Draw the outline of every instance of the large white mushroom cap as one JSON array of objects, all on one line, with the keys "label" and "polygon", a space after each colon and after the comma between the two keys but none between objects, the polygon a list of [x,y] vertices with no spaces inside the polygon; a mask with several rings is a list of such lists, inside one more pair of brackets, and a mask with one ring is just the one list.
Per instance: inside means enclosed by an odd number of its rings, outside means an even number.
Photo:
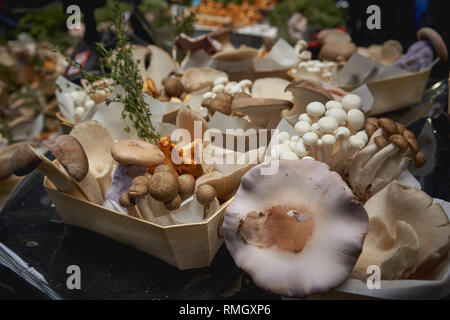
[{"label": "large white mushroom cap", "polygon": [[282,160],[271,163],[278,164],[278,172],[273,175],[261,175],[261,166],[255,166],[243,176],[241,184],[233,200],[228,207],[224,218],[223,227],[226,245],[236,264],[250,275],[258,286],[277,294],[292,297],[304,297],[310,294],[325,292],[339,285],[347,279],[360,253],[368,227],[368,217],[361,203],[355,200],[351,190],[337,173],[330,171],[326,164],[313,160]]}]

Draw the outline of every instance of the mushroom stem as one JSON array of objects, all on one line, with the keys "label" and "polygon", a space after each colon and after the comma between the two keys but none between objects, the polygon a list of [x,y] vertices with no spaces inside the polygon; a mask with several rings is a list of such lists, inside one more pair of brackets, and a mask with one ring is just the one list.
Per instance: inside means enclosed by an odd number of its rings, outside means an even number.
[{"label": "mushroom stem", "polygon": [[208,204],[204,206],[203,209],[203,219],[206,219],[209,211],[210,205]]}]

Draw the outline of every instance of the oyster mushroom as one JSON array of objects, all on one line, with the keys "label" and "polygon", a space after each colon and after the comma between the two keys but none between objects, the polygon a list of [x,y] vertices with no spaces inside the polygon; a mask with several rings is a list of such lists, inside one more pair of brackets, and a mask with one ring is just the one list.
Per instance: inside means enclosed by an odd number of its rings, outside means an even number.
[{"label": "oyster mushroom", "polygon": [[103,195],[106,195],[108,189],[111,184],[112,176],[111,174],[114,166],[114,160],[111,155],[111,149],[114,144],[114,140],[108,129],[98,122],[96,121],[86,121],[76,125],[69,134],[74,137],[79,141],[87,156],[89,164],[89,170],[97,180],[102,190]]},{"label": "oyster mushroom", "polygon": [[447,216],[439,204],[433,204],[433,199],[421,190],[400,184],[397,180],[392,182],[367,201],[364,206],[369,216],[370,225],[368,233],[364,243],[363,250],[352,273],[352,277],[366,281],[367,277],[366,269],[370,265],[379,265],[382,279],[401,279],[408,278],[421,279],[438,264],[450,249],[450,224]]},{"label": "oyster mushroom", "polygon": [[255,126],[268,129],[272,129],[276,127],[282,116],[282,111],[286,109],[290,109],[292,107],[292,103],[290,101],[278,99],[247,98],[234,99],[231,108],[233,112],[239,112],[244,114],[248,116],[250,120]]},{"label": "oyster mushroom", "polygon": [[14,174],[18,176],[23,176],[29,174],[35,169],[41,171],[53,184],[59,191],[65,192],[80,198],[85,199],[85,197],[75,185],[72,180],[65,171],[53,163],[46,157],[37,151],[28,144],[22,144],[16,150],[11,159],[11,167]]},{"label": "oyster mushroom", "polygon": [[279,78],[266,77],[268,78],[261,78],[254,81],[252,88],[252,98],[273,98],[291,101],[293,99],[291,91],[285,91],[286,87],[291,83],[285,79]]},{"label": "oyster mushroom", "polygon": [[212,68],[188,68],[183,74],[181,81],[184,88],[189,92],[196,91],[207,87],[212,85],[215,80],[220,77],[228,77],[226,73]]},{"label": "oyster mushroom", "polygon": [[260,175],[260,166],[253,167],[243,178],[242,182],[234,198],[227,207],[223,225],[225,243],[236,264],[250,275],[258,286],[277,294],[290,297],[304,297],[310,294],[325,292],[343,283],[349,275],[360,253],[368,227],[368,218],[362,204],[355,200],[352,192],[337,173],[329,171],[327,165],[313,160],[302,159],[297,161],[280,160],[278,164],[279,170],[275,175]]},{"label": "oyster mushroom", "polygon": [[104,201],[104,196],[97,181],[93,175],[89,170],[89,163],[85,152],[79,141],[75,137],[68,135],[61,135],[56,138],[48,141],[48,145],[49,149],[60,163],[73,179],[74,182],[79,188],[88,200],[97,204],[102,204]]}]

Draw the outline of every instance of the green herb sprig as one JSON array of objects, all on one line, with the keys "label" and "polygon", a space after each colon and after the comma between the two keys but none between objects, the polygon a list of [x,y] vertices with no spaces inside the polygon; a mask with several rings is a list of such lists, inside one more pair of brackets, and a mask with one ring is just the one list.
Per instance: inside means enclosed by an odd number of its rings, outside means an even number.
[{"label": "green herb sprig", "polygon": [[[113,30],[117,38],[116,46],[112,49],[106,49],[102,43],[96,43],[97,49],[102,56],[99,60],[101,71],[101,75],[95,75],[85,72],[79,64],[69,59],[69,63],[80,68],[82,77],[91,83],[97,80],[110,77],[114,81],[113,85],[120,85],[124,90],[124,94],[120,94],[106,99],[105,104],[109,105],[114,102],[122,103],[124,105],[121,116],[123,120],[130,119],[138,135],[142,140],[156,144],[159,135],[155,130],[150,117],[151,115],[150,108],[144,99],[142,89],[144,83],[138,68],[139,61],[133,60],[132,48],[125,31],[126,26],[123,22],[121,9],[119,5],[119,1],[114,1],[112,9],[113,15]],[[127,133],[131,133],[131,128],[127,125],[123,128]]]},{"label": "green herb sprig", "polygon": [[[101,69],[104,76],[109,69],[109,77],[113,79],[116,85],[120,85],[124,90],[124,94],[118,94],[114,97],[111,97],[106,100],[106,105],[115,102],[123,103],[122,119],[130,119],[133,123],[139,137],[148,142],[152,142],[156,144],[159,136],[155,130],[151,121],[151,115],[149,107],[145,101],[142,90],[143,86],[143,80],[140,74],[138,65],[139,61],[134,61],[132,53],[131,46],[125,32],[125,28],[119,6],[119,2],[115,0],[113,10],[115,16],[113,25],[115,34],[117,38],[117,42],[114,49],[106,49],[102,43],[97,43],[97,50],[104,56],[100,60]],[[129,126],[125,126],[124,130],[129,133],[131,130]]]}]

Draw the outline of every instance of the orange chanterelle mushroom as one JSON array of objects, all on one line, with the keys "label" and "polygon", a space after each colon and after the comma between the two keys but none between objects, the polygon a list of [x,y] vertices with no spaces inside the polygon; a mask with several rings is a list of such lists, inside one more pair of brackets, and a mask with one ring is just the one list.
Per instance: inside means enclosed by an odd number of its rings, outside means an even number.
[{"label": "orange chanterelle mushroom", "polygon": [[304,297],[310,294],[325,292],[338,286],[346,280],[361,252],[364,239],[368,229],[368,216],[362,204],[355,199],[351,190],[336,172],[331,172],[326,164],[310,159],[295,160],[273,160],[275,165],[278,161],[278,172],[273,175],[262,175],[261,165],[253,167],[243,178],[235,197],[227,208],[223,225],[226,245],[236,264],[250,275],[257,285],[274,293],[290,297]]}]

